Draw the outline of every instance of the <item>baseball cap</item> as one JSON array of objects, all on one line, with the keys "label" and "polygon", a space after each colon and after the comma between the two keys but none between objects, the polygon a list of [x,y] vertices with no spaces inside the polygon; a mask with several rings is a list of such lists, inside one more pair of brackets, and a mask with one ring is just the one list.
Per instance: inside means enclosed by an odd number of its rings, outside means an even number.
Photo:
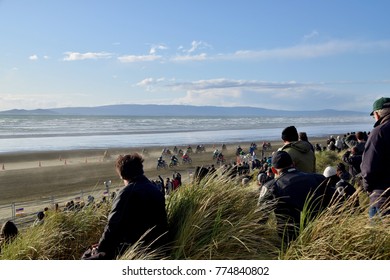
[{"label": "baseball cap", "polygon": [[372,116],[375,113],[373,112],[384,108],[390,108],[390,98],[386,97],[382,97],[378,99],[373,103],[373,110],[370,115]]}]

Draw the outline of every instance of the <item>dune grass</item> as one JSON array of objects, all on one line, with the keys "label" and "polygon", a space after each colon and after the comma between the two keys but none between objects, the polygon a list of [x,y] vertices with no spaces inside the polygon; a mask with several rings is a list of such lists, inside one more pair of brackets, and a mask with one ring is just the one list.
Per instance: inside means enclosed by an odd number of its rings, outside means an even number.
[{"label": "dune grass", "polygon": [[216,179],[207,177],[198,183],[194,183],[189,186],[178,191],[168,200],[168,211],[171,230],[175,233],[172,254],[172,259],[272,259],[277,257],[280,241],[275,233],[275,229],[268,223],[264,224],[257,223],[270,216],[270,208],[265,207],[257,208],[257,199],[258,195],[254,188],[243,187],[227,177],[220,177]]},{"label": "dune grass", "polygon": [[[390,259],[390,217],[375,218],[371,220],[368,218],[367,205],[356,207],[352,206],[354,197],[352,197],[342,205],[334,205],[323,212],[315,219],[307,224],[305,228],[300,233],[298,239],[291,243],[287,249],[280,258],[288,260],[371,260],[386,260]],[[357,193],[353,196],[360,196],[363,194]]]},{"label": "dune grass", "polygon": [[0,259],[37,260],[47,259],[58,260],[65,260],[80,259],[80,258],[89,245],[96,243],[99,239],[107,219],[109,205],[103,205],[99,208],[86,207],[82,211],[72,212],[50,212],[45,219],[43,224],[37,226],[33,226],[23,229],[16,239],[10,244],[5,245],[1,250]]},{"label": "dune grass", "polygon": [[[256,182],[252,182],[243,188],[240,181],[224,176],[205,178],[199,182],[193,182],[184,185],[166,199],[168,220],[173,239],[172,247],[169,254],[162,255],[158,252],[147,252],[139,244],[135,244],[120,258],[126,260],[168,259],[179,260],[210,260],[214,259],[233,260],[259,259],[276,260],[390,260],[390,217],[368,220],[367,195],[361,191],[357,193],[360,203],[358,208],[352,206],[352,199],[341,205],[330,207],[315,218],[301,226],[298,238],[286,247],[282,246],[282,242],[277,233],[275,221],[272,211],[272,204],[258,205],[258,192]],[[30,227],[22,231],[15,241],[1,248],[0,259],[46,259],[50,260],[79,259],[88,246],[98,241],[105,225],[110,205],[98,208],[86,208],[78,212],[54,212],[47,216],[44,224],[36,227]],[[322,170],[329,165],[335,166],[340,159],[340,154],[329,152],[317,153],[317,170]]]}]

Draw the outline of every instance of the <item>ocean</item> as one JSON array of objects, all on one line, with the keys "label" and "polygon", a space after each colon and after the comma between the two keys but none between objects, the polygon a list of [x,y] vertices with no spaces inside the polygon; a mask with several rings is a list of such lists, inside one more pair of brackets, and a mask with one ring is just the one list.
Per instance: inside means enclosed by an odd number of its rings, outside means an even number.
[{"label": "ocean", "polygon": [[340,135],[354,131],[371,131],[374,121],[369,116],[297,117],[165,117],[95,116],[0,116],[0,153],[45,151],[54,150],[99,149],[134,147],[167,146],[197,144],[243,142],[257,142],[279,140],[283,128],[294,124],[300,132],[306,132],[309,138],[314,137],[324,137]]}]

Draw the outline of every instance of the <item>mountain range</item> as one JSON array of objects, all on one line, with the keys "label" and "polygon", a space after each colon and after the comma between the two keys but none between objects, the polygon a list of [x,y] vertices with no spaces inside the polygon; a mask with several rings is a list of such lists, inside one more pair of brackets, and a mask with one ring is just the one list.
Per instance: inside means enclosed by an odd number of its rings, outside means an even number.
[{"label": "mountain range", "polygon": [[13,109],[15,110],[0,111],[0,115],[65,115],[98,116],[265,116],[274,117],[279,116],[283,117],[290,116],[348,116],[354,115],[358,116],[367,114],[366,112],[350,111],[343,111],[330,109],[306,111],[298,111],[276,110],[253,107],[232,107],[210,106],[175,105],[149,105],[127,104],[121,105],[111,105],[91,107],[70,107],[46,109],[27,110]]}]

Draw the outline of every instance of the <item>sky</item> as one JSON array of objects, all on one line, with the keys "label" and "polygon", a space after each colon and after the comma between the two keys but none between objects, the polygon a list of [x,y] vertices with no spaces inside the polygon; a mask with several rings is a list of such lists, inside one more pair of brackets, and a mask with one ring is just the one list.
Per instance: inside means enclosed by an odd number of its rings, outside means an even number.
[{"label": "sky", "polygon": [[351,0],[267,0],[163,0],[0,0],[0,110],[96,106],[118,104],[174,104],[220,106],[246,106],[286,110],[314,110],[329,109],[371,112],[372,104],[377,98],[390,95],[390,1],[384,0],[361,1]]}]

